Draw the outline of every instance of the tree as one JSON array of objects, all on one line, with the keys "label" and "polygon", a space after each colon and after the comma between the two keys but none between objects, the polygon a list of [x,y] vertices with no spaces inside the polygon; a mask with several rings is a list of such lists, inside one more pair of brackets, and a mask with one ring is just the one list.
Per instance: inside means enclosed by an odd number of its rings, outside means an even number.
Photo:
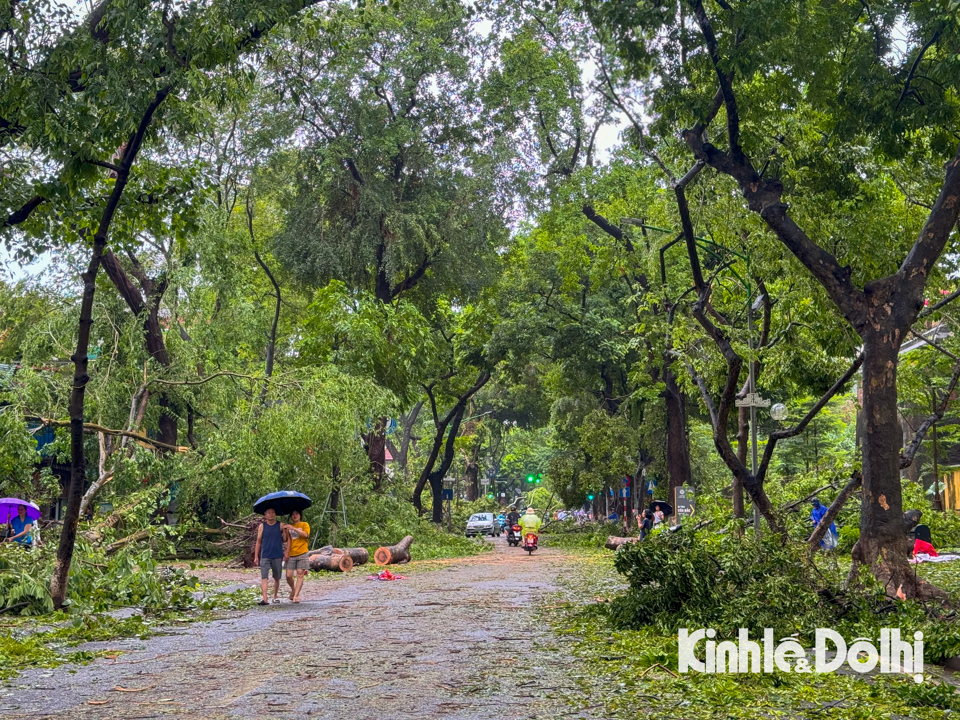
[{"label": "tree", "polygon": [[[392,7],[374,5],[357,10],[341,4],[329,31],[318,36],[312,27],[272,47],[262,103],[278,109],[290,132],[306,145],[297,153],[285,232],[278,235],[275,251],[282,263],[303,283],[318,288],[335,279],[353,291],[367,291],[383,305],[410,298],[426,311],[440,291],[465,303],[486,283],[494,250],[507,237],[503,218],[506,199],[499,190],[497,177],[502,145],[483,120],[484,109],[477,94],[481,42],[464,7],[455,3],[442,6],[419,0]],[[386,418],[378,418],[366,438],[372,470],[378,487],[384,472]],[[390,386],[394,392],[404,396],[409,389]]]},{"label": "tree", "polygon": [[[589,9],[596,26],[612,34],[622,55],[635,71],[659,85],[652,95],[656,132],[667,144],[684,123],[681,138],[696,161],[729,179],[768,231],[818,283],[863,344],[863,504],[860,539],[854,551],[855,564],[865,564],[895,593],[919,596],[926,591],[909,570],[902,516],[896,380],[899,348],[922,310],[926,283],[939,274],[936,265],[960,213],[960,153],[946,129],[955,124],[960,110],[953,98],[957,66],[957,7],[952,2],[946,11],[903,1],[860,4],[811,5],[803,2],[717,4],[688,0],[679,14],[657,2],[590,2]],[[899,228],[876,222],[868,194],[857,208],[849,204],[858,193],[885,178],[892,184],[900,178],[910,178],[905,203],[921,193],[927,208],[909,213],[909,223]],[[853,214],[859,222],[844,236],[832,237],[816,213],[835,206]],[[897,27],[907,27],[911,46],[903,55],[890,56]],[[725,122],[723,142],[714,143],[706,133],[722,109]],[[936,179],[936,166],[945,161],[947,170]],[[867,158],[858,154],[865,145],[873,150]],[[783,201],[788,196],[796,200],[793,209]]]},{"label": "tree", "polygon": [[145,144],[155,139],[154,117],[171,96],[182,123],[190,124],[190,95],[203,91],[208,71],[233,62],[273,27],[313,3],[308,0],[280,0],[270,4],[234,1],[193,4],[182,13],[171,12],[167,3],[123,3],[101,0],[84,19],[65,18],[56,4],[35,8],[18,3],[5,3],[0,33],[4,59],[0,81],[0,147],[8,156],[11,173],[4,172],[0,228],[9,237],[35,239],[17,244],[17,253],[24,258],[42,247],[49,237],[92,247],[83,280],[70,407],[71,431],[71,484],[50,593],[57,608],[64,602],[85,478],[84,405],[90,332],[97,274],[103,262],[114,221],[118,218],[128,232],[144,220],[136,210],[152,211],[152,193],[135,193],[133,202],[124,203],[126,186],[137,179],[132,170]]}]

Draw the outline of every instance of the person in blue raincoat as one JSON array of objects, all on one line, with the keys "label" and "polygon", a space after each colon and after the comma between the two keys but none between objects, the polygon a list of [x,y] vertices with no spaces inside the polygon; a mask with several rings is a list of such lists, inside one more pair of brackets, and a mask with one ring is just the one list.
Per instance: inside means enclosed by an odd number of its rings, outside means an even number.
[{"label": "person in blue raincoat", "polygon": [[[811,501],[812,508],[810,517],[814,528],[818,525],[822,519],[828,512],[828,508],[822,505],[817,497]],[[836,548],[838,539],[838,534],[834,523],[831,524],[821,543],[821,547],[828,549],[832,549]]]}]

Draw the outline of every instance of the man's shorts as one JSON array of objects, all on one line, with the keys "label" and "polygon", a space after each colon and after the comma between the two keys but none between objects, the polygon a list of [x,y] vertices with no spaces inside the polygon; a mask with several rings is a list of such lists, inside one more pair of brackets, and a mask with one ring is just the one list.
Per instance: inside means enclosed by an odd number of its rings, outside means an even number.
[{"label": "man's shorts", "polygon": [[282,558],[260,558],[261,579],[268,579],[271,569],[273,573],[273,578],[277,580],[281,579],[282,567],[283,562]]},{"label": "man's shorts", "polygon": [[296,556],[292,556],[288,559],[286,569],[289,571],[302,570],[306,571],[310,569],[310,565],[308,555],[308,553],[303,553]]}]

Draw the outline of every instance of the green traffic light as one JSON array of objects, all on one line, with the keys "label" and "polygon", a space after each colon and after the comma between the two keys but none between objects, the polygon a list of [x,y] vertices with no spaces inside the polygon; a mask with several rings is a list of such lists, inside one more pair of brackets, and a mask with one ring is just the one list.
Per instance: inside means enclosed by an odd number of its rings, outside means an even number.
[{"label": "green traffic light", "polygon": [[492,494],[488,494],[487,497],[489,499],[493,499],[494,496]]},{"label": "green traffic light", "polygon": [[591,501],[595,500],[594,499],[594,495],[593,494],[589,494],[588,496],[588,500]]},{"label": "green traffic light", "polygon": [[528,475],[526,481],[526,482],[531,483],[534,481],[534,476],[532,475]]}]

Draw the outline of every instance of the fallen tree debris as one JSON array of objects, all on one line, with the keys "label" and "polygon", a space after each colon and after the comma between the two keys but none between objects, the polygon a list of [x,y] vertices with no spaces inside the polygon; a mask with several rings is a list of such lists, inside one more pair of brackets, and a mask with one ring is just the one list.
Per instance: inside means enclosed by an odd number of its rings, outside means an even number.
[{"label": "fallen tree debris", "polygon": [[410,561],[410,553],[409,549],[414,540],[413,536],[408,535],[402,539],[399,543],[393,546],[386,546],[378,548],[375,552],[374,556],[375,564],[380,565],[398,564]]}]

